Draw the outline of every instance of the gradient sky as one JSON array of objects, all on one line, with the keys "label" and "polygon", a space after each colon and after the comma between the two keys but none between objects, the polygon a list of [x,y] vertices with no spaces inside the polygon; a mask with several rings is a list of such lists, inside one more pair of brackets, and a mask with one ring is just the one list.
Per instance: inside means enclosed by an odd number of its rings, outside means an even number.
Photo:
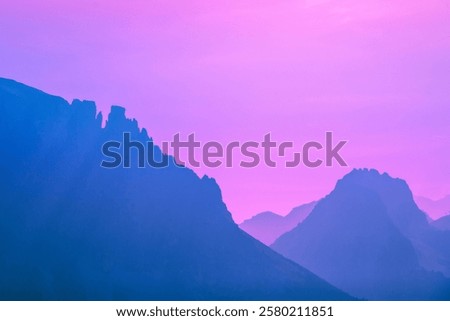
[{"label": "gradient sky", "polygon": [[113,103],[125,106],[129,117],[135,117],[157,142],[168,140],[178,131],[184,137],[193,132],[203,141],[260,140],[269,131],[276,140],[293,140],[298,146],[310,139],[322,141],[326,131],[333,131],[336,138],[350,140],[341,152],[351,168],[267,168],[263,166],[252,169],[235,168],[199,169],[198,173],[215,177],[221,186],[225,202],[238,222],[262,210],[272,210],[284,214],[296,205],[319,198],[331,191],[337,179],[354,167],[372,167],[406,179],[415,194],[438,198],[450,193],[450,4],[444,0],[372,1],[347,0],[247,1],[91,1],[11,1],[1,2],[0,19],[0,76],[14,79],[68,99],[77,98],[95,100],[105,113]]}]

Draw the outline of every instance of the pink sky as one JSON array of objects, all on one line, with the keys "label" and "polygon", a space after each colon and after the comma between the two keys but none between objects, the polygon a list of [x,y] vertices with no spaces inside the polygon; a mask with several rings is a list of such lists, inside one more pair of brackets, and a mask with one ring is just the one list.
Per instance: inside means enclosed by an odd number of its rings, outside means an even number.
[{"label": "pink sky", "polygon": [[62,1],[2,1],[0,13],[0,76],[14,79],[68,99],[77,98],[95,100],[101,110],[108,111],[111,103],[126,106],[128,116],[137,118],[156,141],[168,140],[179,131],[184,138],[193,131],[203,141],[260,140],[269,131],[276,140],[293,140],[298,146],[310,139],[323,140],[326,131],[333,131],[336,138],[349,140],[342,153],[351,168],[299,168],[293,169],[260,167],[252,169],[235,168],[199,169],[199,173],[215,177],[221,186],[225,202],[238,222],[262,210],[272,210],[284,214],[296,205],[319,198],[330,191],[338,179],[353,167],[372,167],[406,179],[415,194],[438,198],[450,193],[450,5],[446,0],[410,1],[305,0],[300,1]]}]

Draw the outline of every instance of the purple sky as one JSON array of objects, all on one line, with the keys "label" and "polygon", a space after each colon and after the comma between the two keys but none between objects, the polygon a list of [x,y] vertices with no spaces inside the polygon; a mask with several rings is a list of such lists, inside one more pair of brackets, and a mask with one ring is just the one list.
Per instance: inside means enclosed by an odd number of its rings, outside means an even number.
[{"label": "purple sky", "polygon": [[[179,131],[183,138],[193,131],[203,141],[260,140],[269,131],[276,140],[292,140],[299,146],[310,138],[322,141],[326,131],[333,131],[336,138],[349,140],[342,153],[350,167],[372,167],[406,179],[415,194],[438,198],[450,193],[450,3],[445,0],[372,1],[347,0],[247,1],[102,1],[7,1],[2,1],[0,13],[0,76],[15,79],[68,99],[77,98],[95,100],[101,110],[107,111],[112,103],[126,106],[128,116],[137,118],[141,126],[146,127],[157,142],[168,140]],[[262,210],[272,210],[284,214],[296,205],[321,197],[332,189],[335,183],[349,168],[299,168],[293,169],[260,167],[255,169],[230,168],[200,169],[199,173],[215,177],[222,188],[224,199],[237,222]]]}]

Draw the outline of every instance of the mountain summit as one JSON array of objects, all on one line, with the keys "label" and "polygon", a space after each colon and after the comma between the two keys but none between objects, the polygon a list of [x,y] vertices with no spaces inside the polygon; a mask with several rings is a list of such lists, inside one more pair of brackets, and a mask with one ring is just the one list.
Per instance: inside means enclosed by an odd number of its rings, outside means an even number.
[{"label": "mountain summit", "polygon": [[450,254],[449,243],[442,242],[436,247],[436,239],[444,240],[446,236],[428,225],[425,214],[418,209],[413,200],[411,192],[406,182],[372,170],[354,170],[338,182],[334,190],[317,204],[305,221],[291,231],[281,236],[272,246],[275,250],[309,269],[331,283],[355,296],[368,299],[389,300],[450,299],[450,282],[442,275],[450,266],[443,256],[445,247]]}]

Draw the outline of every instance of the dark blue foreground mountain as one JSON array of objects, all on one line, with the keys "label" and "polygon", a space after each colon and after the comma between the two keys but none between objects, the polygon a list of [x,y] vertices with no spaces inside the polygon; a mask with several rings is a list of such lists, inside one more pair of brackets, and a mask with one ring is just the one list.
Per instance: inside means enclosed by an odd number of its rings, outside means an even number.
[{"label": "dark blue foreground mountain", "polygon": [[449,233],[439,231],[428,224],[425,214],[416,207],[411,192],[405,181],[392,178],[386,174],[381,175],[375,170],[354,170],[338,182],[333,192],[320,201],[305,221],[291,231],[281,236],[272,247],[280,253],[306,267],[326,280],[353,295],[361,298],[383,300],[450,300],[450,281],[444,276],[450,267],[449,259],[450,253]]},{"label": "dark blue foreground mountain", "polygon": [[[102,116],[96,114],[95,103],[75,100],[71,105],[62,99],[6,79],[0,79],[0,140],[2,151],[0,162],[0,300],[210,300],[230,299],[269,300],[350,299],[347,295],[296,264],[285,259],[239,229],[234,223],[221,198],[221,192],[214,180],[206,177],[200,179],[190,170],[172,165],[167,168],[104,169],[99,166],[102,160],[101,145],[108,140],[122,141],[123,132],[130,132],[133,140],[149,141],[146,130],[139,130],[136,120],[126,120],[123,108],[113,108],[105,128],[101,128]],[[153,145],[156,160],[162,156],[160,149]]]}]

